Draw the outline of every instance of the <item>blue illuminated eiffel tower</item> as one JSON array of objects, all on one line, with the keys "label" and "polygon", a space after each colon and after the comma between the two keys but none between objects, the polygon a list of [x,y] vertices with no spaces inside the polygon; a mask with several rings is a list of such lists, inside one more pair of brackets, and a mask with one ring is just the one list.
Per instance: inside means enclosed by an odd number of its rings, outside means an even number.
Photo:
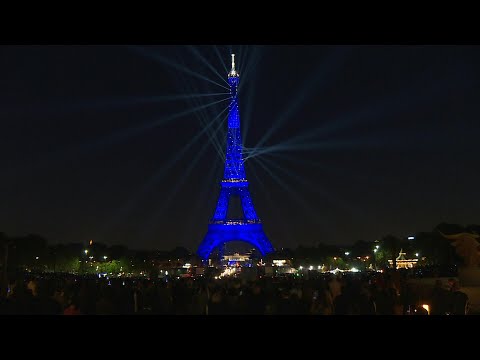
[{"label": "blue illuminated eiffel tower", "polygon": [[[208,226],[208,231],[198,249],[197,254],[206,261],[214,249],[223,247],[226,242],[235,241],[243,241],[249,243],[258,249],[262,255],[275,251],[263,230],[262,224],[255,211],[248,186],[242,155],[242,141],[241,136],[237,92],[239,81],[239,74],[235,69],[234,54],[232,54],[232,68],[228,75],[228,82],[230,86],[231,100],[229,109],[227,141],[227,147],[223,179],[220,184],[221,188],[214,215]],[[243,218],[233,219],[227,217],[230,200],[234,197],[240,197],[243,214]]]}]

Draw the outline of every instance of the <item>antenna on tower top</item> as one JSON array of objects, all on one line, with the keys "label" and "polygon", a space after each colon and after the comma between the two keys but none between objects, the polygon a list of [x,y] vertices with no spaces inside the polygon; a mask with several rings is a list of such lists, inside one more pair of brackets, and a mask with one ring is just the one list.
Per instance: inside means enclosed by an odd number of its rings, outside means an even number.
[{"label": "antenna on tower top", "polygon": [[231,54],[232,58],[232,67],[230,73],[229,72],[228,77],[237,77],[240,75],[236,72],[235,67],[235,54]]}]

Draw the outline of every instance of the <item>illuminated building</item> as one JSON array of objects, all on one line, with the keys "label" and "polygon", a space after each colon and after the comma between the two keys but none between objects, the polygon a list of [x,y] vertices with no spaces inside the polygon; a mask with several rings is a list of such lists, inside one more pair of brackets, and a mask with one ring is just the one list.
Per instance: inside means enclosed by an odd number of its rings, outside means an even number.
[{"label": "illuminated building", "polygon": [[287,260],[283,259],[280,259],[276,260],[272,260],[273,265],[281,267],[279,266],[286,266],[287,264]]},{"label": "illuminated building", "polygon": [[231,255],[224,255],[223,258],[223,262],[225,265],[232,266],[242,265],[248,263],[250,263],[250,258],[249,254],[243,254],[235,253]]},{"label": "illuminated building", "polygon": [[[237,90],[239,82],[239,75],[235,68],[234,56],[232,53],[232,68],[228,75],[228,82],[230,86],[231,101],[229,107],[227,141],[227,145],[223,179],[220,183],[221,188],[214,215],[208,226],[208,231],[198,249],[197,253],[203,260],[207,260],[213,250],[230,241],[241,241],[249,243],[258,249],[263,256],[274,251],[273,247],[264,232],[262,224],[255,211],[248,186],[248,181],[246,177],[242,152],[243,145],[241,137]],[[242,219],[232,219],[227,216],[230,201],[234,196],[240,199],[243,215]]]},{"label": "illuminated building", "polygon": [[[413,259],[406,259],[405,257],[406,253],[403,252],[403,249],[401,249],[399,255],[396,259],[396,269],[402,269],[400,268],[408,269],[412,268],[417,265],[418,260],[417,258]],[[393,260],[389,259],[391,260],[388,260],[390,267],[393,267]]]}]

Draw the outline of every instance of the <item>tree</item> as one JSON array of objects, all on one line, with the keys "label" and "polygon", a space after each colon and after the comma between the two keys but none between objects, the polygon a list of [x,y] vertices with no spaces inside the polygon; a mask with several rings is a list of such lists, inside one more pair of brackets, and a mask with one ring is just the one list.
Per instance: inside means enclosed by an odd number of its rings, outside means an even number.
[{"label": "tree", "polygon": [[389,234],[382,238],[380,242],[380,246],[387,257],[387,258],[391,258],[393,262],[393,269],[396,269],[396,259],[399,253],[401,244],[401,240],[399,238]]},{"label": "tree", "polygon": [[372,250],[374,247],[373,243],[362,240],[358,240],[350,247],[350,251],[351,255],[356,257],[359,256],[371,256]]},{"label": "tree", "polygon": [[60,272],[69,273],[77,273],[80,271],[81,261],[79,257],[71,257],[69,258],[63,257],[59,259],[58,258],[56,265],[56,271]]},{"label": "tree", "polygon": [[177,246],[171,251],[171,255],[173,258],[182,259],[187,259],[191,256],[191,252],[187,249],[183,247],[179,246]]}]

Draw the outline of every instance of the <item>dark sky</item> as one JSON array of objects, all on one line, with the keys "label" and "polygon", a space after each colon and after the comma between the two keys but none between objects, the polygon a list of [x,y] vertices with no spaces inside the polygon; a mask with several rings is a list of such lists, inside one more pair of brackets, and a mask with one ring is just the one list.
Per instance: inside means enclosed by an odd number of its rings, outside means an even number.
[{"label": "dark sky", "polygon": [[[0,46],[0,230],[13,237],[35,232],[46,237],[51,243],[96,241],[138,248],[170,249],[179,244],[195,251],[205,234],[217,200],[223,165],[219,149],[223,151],[226,123],[214,118],[227,106],[224,96],[226,72],[222,59],[228,65],[232,49],[236,54],[240,73],[240,113],[246,148],[251,149],[264,139],[261,151],[245,162],[255,208],[273,245],[278,248],[323,243],[348,244],[358,240],[375,240],[386,234],[405,236],[418,231],[429,231],[440,222],[467,224],[479,223],[480,205],[479,197],[480,46],[305,46],[226,46],[99,46]],[[202,131],[208,121],[219,132]]]}]

